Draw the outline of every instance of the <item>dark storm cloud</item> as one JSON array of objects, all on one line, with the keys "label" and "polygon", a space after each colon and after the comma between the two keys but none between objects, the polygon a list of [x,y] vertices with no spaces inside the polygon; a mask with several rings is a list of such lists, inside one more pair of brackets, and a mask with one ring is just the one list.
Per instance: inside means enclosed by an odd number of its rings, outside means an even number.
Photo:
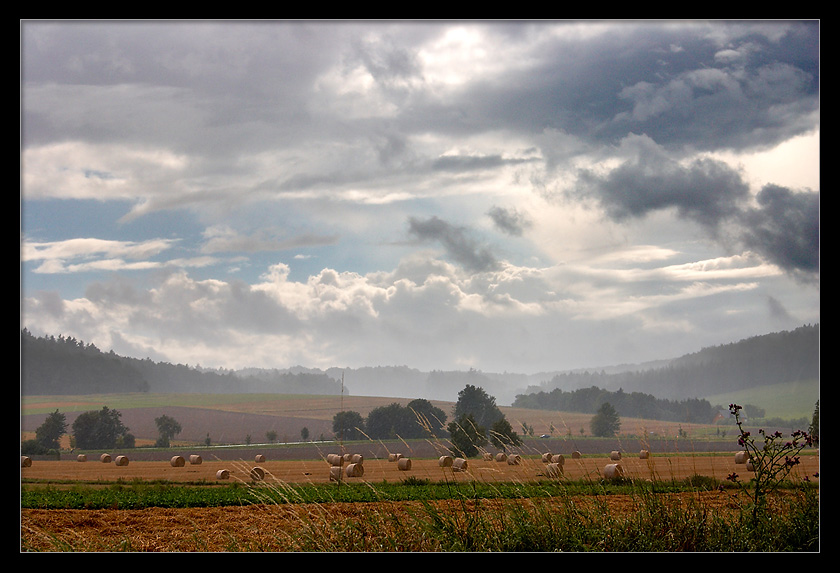
[{"label": "dark storm cloud", "polygon": [[709,231],[711,236],[717,237],[719,229],[726,223],[733,223],[735,229],[728,238],[736,240],[785,271],[802,278],[812,279],[819,274],[819,192],[798,192],[776,185],[766,185],[756,196],[757,207],[750,206],[751,193],[740,172],[721,162],[709,159],[698,159],[685,166],[666,158],[643,144],[639,156],[606,173],[582,170],[578,185],[573,194],[578,198],[593,199],[602,206],[609,217],[617,221],[643,217],[657,211],[673,209],[680,217],[695,222]]},{"label": "dark storm cloud", "polygon": [[654,211],[673,209],[682,217],[693,220],[709,228],[714,228],[723,220],[737,214],[738,204],[749,197],[749,188],[738,172],[721,162],[709,159],[699,159],[686,166],[662,157],[643,157],[638,160],[629,161],[602,176],[589,170],[581,171],[580,180],[588,195],[597,197],[611,218],[621,220],[633,217],[642,217]]},{"label": "dark storm cloud", "polygon": [[424,241],[435,241],[440,243],[451,257],[467,270],[480,272],[497,268],[498,262],[494,255],[485,247],[469,236],[466,230],[462,227],[456,226],[437,217],[433,217],[423,220],[413,217],[409,218],[409,234],[419,240]]},{"label": "dark storm cloud", "polygon": [[532,223],[526,215],[515,210],[517,209],[494,206],[487,213],[493,221],[496,227],[504,233],[514,236],[521,236],[526,228],[530,227]]},{"label": "dark storm cloud", "polygon": [[[750,149],[771,145],[814,129],[819,106],[819,22],[766,22],[747,26],[725,22],[709,23],[680,22],[667,25],[652,23],[616,24],[609,33],[582,38],[574,34],[575,23],[559,23],[558,31],[529,53],[529,62],[509,71],[503,82],[479,81],[450,105],[462,113],[448,116],[439,129],[455,129],[478,125],[532,133],[555,129],[593,143],[613,143],[630,133],[644,133],[662,145],[675,149]],[[489,29],[501,36],[494,41],[515,41],[521,33],[509,33],[516,25]]]},{"label": "dark storm cloud", "polygon": [[744,228],[742,240],[746,246],[754,250],[781,268],[793,272],[813,277],[819,274],[819,244],[820,240],[819,217],[819,193],[805,192],[794,192],[789,189],[774,185],[766,185],[756,196],[758,207],[746,210],[742,216]]}]

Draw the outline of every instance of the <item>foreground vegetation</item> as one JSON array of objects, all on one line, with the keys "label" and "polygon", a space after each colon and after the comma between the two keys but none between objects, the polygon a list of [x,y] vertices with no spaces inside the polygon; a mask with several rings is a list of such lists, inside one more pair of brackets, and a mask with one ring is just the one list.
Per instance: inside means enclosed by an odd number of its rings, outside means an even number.
[{"label": "foreground vegetation", "polygon": [[[753,513],[750,498],[734,485],[699,476],[680,481],[593,480],[490,484],[478,482],[456,483],[409,479],[396,483],[288,486],[268,483],[213,486],[209,484],[121,483],[100,487],[93,485],[27,485],[21,495],[23,519],[21,541],[22,551],[393,551],[693,551],[704,552],[759,551],[817,551],[819,547],[819,499],[817,486],[806,482],[786,482],[759,514]],[[168,529],[175,547],[148,546],[149,541],[128,530],[109,538],[74,531],[72,535],[38,530],[30,519],[33,513],[60,515],[76,511],[122,513],[141,510],[131,521],[167,510]],[[201,515],[213,516],[226,509],[247,513],[241,530],[226,524],[223,545],[211,540],[221,518],[215,517],[205,532],[198,523]],[[171,511],[189,512],[189,545],[179,539]],[[86,516],[77,523],[87,523],[94,518]]]}]

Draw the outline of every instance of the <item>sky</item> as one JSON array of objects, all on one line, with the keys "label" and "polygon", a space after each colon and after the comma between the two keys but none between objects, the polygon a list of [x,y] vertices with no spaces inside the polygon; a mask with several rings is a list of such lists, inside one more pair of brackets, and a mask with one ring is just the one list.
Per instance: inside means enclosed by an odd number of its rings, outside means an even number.
[{"label": "sky", "polygon": [[819,321],[819,21],[27,21],[20,24],[20,325],[36,336],[70,336],[121,355],[213,368],[406,366],[426,370],[533,373],[658,360]]}]

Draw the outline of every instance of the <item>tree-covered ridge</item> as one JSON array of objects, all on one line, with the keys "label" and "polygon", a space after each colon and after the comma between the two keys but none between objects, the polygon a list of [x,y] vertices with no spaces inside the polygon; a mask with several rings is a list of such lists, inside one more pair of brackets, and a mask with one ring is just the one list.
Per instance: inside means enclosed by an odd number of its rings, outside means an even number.
[{"label": "tree-covered ridge", "polygon": [[539,386],[528,387],[526,393],[548,392],[556,388],[568,390],[597,387],[613,391],[622,389],[626,392],[641,392],[662,398],[676,399],[709,395],[781,383],[819,379],[819,324],[803,326],[797,329],[753,337],[734,343],[706,348],[670,361],[666,366],[617,372],[574,371],[557,374]]},{"label": "tree-covered ridge", "polygon": [[594,413],[605,403],[611,404],[620,416],[655,420],[685,422],[708,423],[713,421],[719,411],[706,400],[698,399],[673,400],[658,399],[651,395],[639,392],[626,393],[621,389],[613,392],[594,386],[567,392],[559,388],[546,392],[542,391],[530,394],[518,395],[513,405],[520,408],[552,410],[570,412]]},{"label": "tree-covered ridge", "polygon": [[25,395],[72,395],[79,394],[153,392],[208,393],[269,392],[296,394],[337,394],[341,392],[341,383],[322,373],[293,373],[274,370],[242,376],[230,371],[207,371],[181,364],[157,363],[148,358],[138,359],[119,356],[112,351],[103,352],[92,344],[87,344],[72,337],[57,336],[36,337],[24,328],[21,332],[21,393]]}]

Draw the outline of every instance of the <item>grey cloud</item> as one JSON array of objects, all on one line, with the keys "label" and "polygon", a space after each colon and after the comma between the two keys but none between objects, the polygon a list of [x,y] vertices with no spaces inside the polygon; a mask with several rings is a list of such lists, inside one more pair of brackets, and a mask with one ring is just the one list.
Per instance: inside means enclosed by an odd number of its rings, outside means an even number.
[{"label": "grey cloud", "polygon": [[488,248],[481,245],[467,234],[466,229],[451,224],[435,216],[434,216],[425,220],[421,220],[414,217],[409,218],[409,234],[422,241],[436,241],[441,243],[451,257],[469,271],[481,271],[492,270],[498,266],[498,261]]},{"label": "grey cloud", "polygon": [[497,228],[507,234],[514,236],[521,236],[526,228],[530,227],[532,223],[526,214],[520,213],[516,209],[494,206],[488,211],[488,215],[493,221]]}]

